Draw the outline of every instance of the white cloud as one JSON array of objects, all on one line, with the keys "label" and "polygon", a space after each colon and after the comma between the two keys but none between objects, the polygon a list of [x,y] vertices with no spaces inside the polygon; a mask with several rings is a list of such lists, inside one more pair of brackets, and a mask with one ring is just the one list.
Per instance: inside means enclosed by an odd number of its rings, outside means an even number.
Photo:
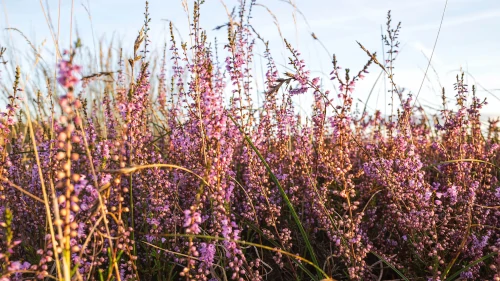
[{"label": "white cloud", "polygon": [[[453,27],[461,25],[468,23],[471,23],[500,17],[500,10],[494,10],[490,11],[479,12],[472,14],[467,14],[459,16],[453,17],[445,17],[443,23],[443,27]],[[434,23],[428,23],[420,25],[409,26],[408,29],[412,31],[417,31],[436,30],[439,26],[439,21]]]}]

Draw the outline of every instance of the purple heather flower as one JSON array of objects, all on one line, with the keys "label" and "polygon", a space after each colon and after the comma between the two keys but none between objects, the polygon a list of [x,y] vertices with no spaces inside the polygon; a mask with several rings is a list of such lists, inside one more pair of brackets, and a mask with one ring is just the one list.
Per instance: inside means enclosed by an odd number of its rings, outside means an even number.
[{"label": "purple heather flower", "polygon": [[78,77],[76,75],[80,73],[81,69],[81,67],[76,65],[73,65],[71,61],[65,60],[64,60],[59,63],[59,74],[58,81],[63,87],[67,88],[74,87],[74,85],[80,81]]}]

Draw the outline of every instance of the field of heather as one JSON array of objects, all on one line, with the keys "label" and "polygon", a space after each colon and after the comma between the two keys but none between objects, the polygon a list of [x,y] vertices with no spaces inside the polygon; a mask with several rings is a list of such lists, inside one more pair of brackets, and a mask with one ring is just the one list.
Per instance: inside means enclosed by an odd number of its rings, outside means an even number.
[{"label": "field of heather", "polygon": [[[34,42],[26,32],[9,26],[0,45],[0,280],[95,280],[99,281],[234,280],[311,280],[322,281],[345,280],[420,280],[424,281],[489,280],[500,281],[500,118],[484,118],[485,98],[468,79],[468,73],[456,70],[454,82],[438,90],[437,109],[422,106],[419,94],[430,87],[409,91],[397,80],[399,54],[404,55],[399,41],[404,29],[394,13],[381,18],[383,53],[363,45],[363,38],[348,43],[365,62],[351,70],[313,32],[311,36],[321,53],[329,54],[322,67],[328,70],[325,76],[312,71],[295,41],[277,37],[286,55],[276,55],[262,32],[251,23],[260,19],[252,14],[257,7],[275,19],[270,28],[282,31],[273,11],[253,0],[219,5],[227,15],[217,27],[203,25],[205,3],[201,0],[172,2],[185,10],[189,25],[179,30],[174,21],[165,21],[163,36],[153,36],[150,4],[142,2],[144,20],[133,32],[135,40],[85,42],[74,30],[73,9],[62,10],[72,35],[59,45],[59,27],[49,24],[49,43]],[[380,107],[368,101],[375,86],[379,87],[385,82],[380,100],[386,104]],[[414,76],[418,83],[436,74],[430,54],[426,71]],[[59,16],[40,0],[40,9],[49,23]],[[9,43],[13,37],[22,38],[22,51]],[[357,88],[370,77],[372,86]],[[90,19],[90,8],[82,1]],[[220,38],[209,36],[215,30]]]}]

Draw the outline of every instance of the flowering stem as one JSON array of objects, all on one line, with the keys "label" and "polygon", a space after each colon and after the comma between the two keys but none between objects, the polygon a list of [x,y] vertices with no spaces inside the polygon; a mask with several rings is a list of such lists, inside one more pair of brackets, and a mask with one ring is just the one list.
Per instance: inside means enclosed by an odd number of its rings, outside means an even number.
[{"label": "flowering stem", "polygon": [[253,143],[238,124],[228,112],[228,116],[238,128],[240,132],[241,132],[245,139],[260,159],[263,164],[270,175],[270,176],[273,181],[277,186],[292,215],[303,238],[307,248],[311,256],[312,261],[319,274],[322,272],[317,265],[319,264],[318,262],[311,244],[298,216],[294,208],[284,190],[268,164],[264,158],[260,153]]},{"label": "flowering stem", "polygon": [[[212,236],[208,235],[183,234],[176,234],[161,234],[162,237],[184,237],[204,239],[223,241],[228,241],[240,244],[244,246],[246,245],[260,248],[280,253],[291,257],[298,260],[306,263],[314,267],[320,275],[321,275],[329,281],[337,281],[329,277],[317,264],[317,262],[313,262],[299,256],[280,249],[274,248],[260,244],[240,240],[236,240],[229,238]],[[326,279],[321,279],[324,280]]]}]

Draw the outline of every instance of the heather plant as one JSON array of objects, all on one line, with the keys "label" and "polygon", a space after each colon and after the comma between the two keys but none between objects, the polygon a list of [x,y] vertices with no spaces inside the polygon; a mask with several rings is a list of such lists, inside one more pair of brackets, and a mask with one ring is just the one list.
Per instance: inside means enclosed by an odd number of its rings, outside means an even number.
[{"label": "heather plant", "polygon": [[[390,280],[500,280],[500,231],[499,138],[498,119],[490,119],[486,128],[479,119],[486,101],[478,98],[476,88],[466,85],[463,73],[458,73],[452,96],[443,89],[441,111],[427,112],[414,104],[417,98],[403,90],[395,77],[401,23],[393,26],[390,11],[383,41],[388,48],[385,62],[359,42],[361,56],[368,55],[366,64],[355,72],[343,67],[333,54],[330,77],[336,88],[328,88],[309,69],[299,50],[284,40],[290,58],[285,72],[275,60],[269,44],[252,26],[252,13],[257,1],[242,1],[227,22],[227,43],[218,49],[201,25],[204,1],[182,2],[186,11],[191,11],[189,40],[185,42],[174,34],[175,26],[170,22],[170,39],[159,53],[151,52],[150,15],[147,1],[142,25],[134,43],[106,51],[102,44],[98,62],[91,53],[86,61],[83,44],[79,39],[57,59],[56,76],[47,64],[36,65],[43,77],[31,82],[19,66],[13,70],[13,81],[2,78],[8,103],[0,118],[0,280]],[[357,87],[374,67],[386,74],[390,83],[391,113],[356,111]],[[253,70],[256,44],[264,45],[264,98],[260,107],[255,101],[258,78]],[[299,113],[294,100],[299,96],[313,100],[309,116]],[[7,56],[1,48],[0,58]]]}]

